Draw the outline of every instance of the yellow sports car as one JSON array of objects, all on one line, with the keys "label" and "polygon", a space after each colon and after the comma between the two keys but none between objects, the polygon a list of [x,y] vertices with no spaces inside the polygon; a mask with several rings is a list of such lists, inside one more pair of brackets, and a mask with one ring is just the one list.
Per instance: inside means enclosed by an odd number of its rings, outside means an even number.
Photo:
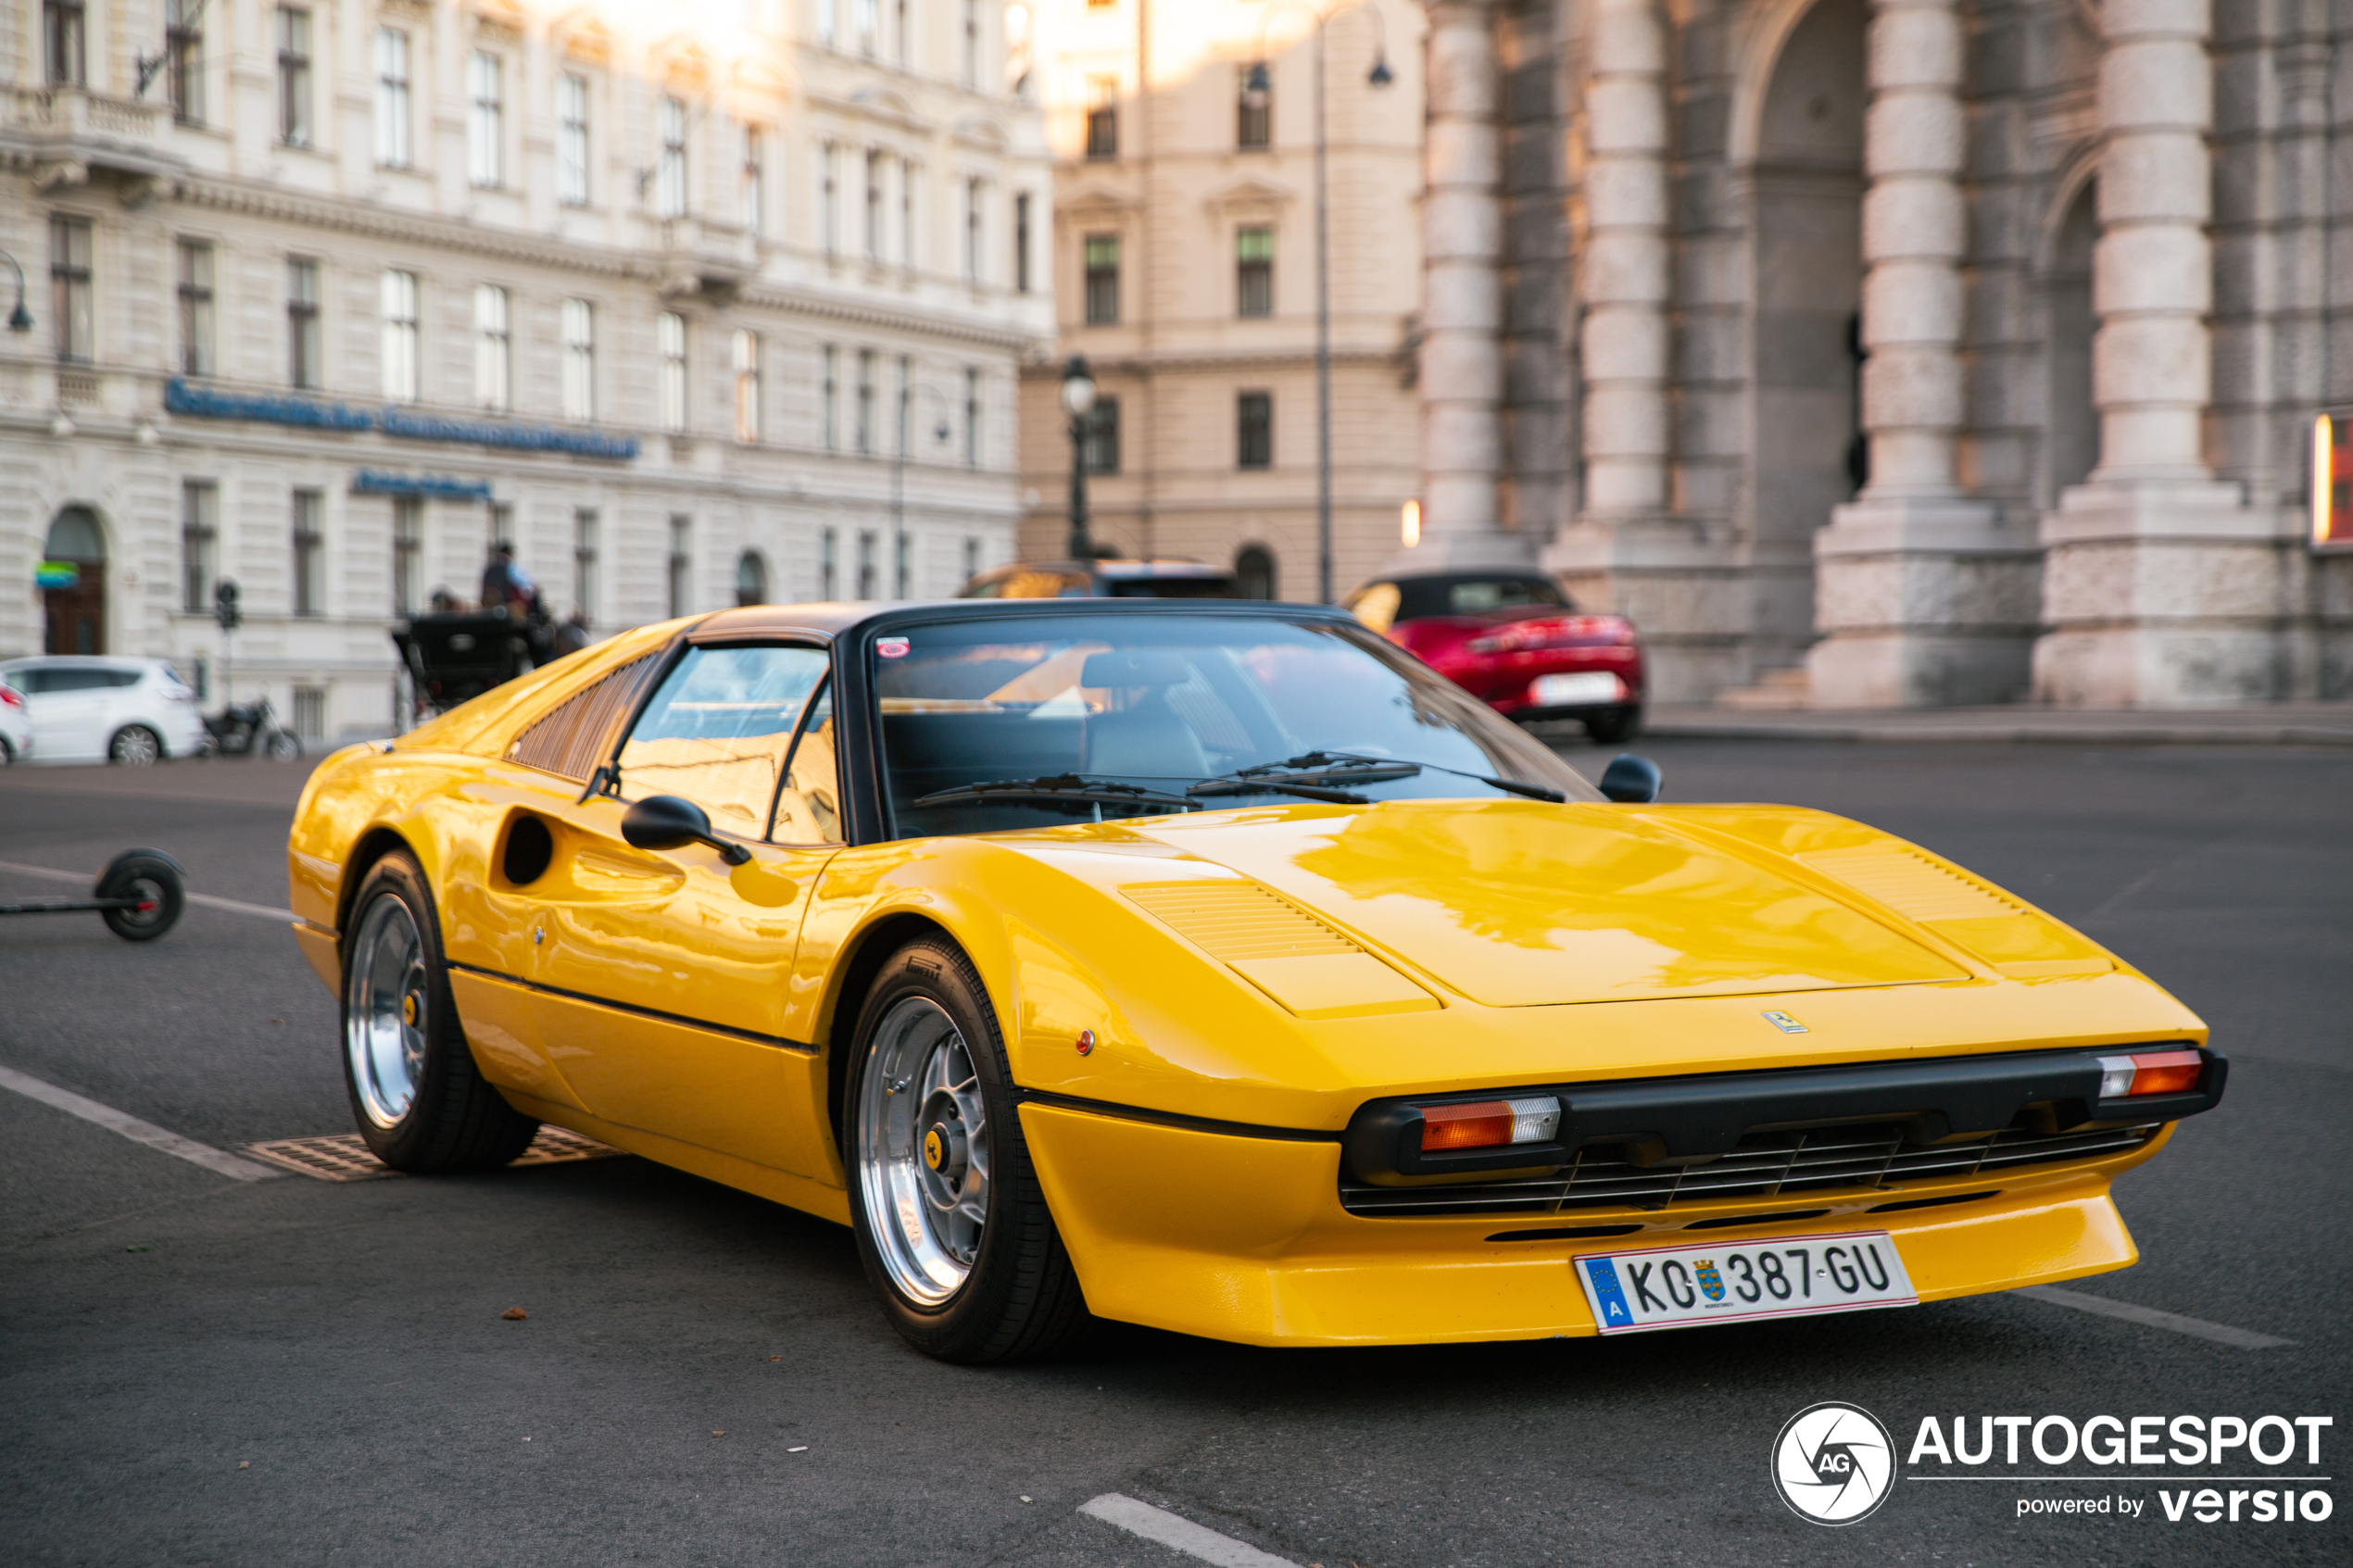
[{"label": "yellow sports car", "polygon": [[360,1132],[385,1162],[416,1173],[500,1165],[546,1122],[850,1225],[885,1311],[922,1350],[965,1362],[1038,1354],[1085,1314],[1270,1346],[1567,1336],[1906,1304],[2120,1269],[2136,1259],[2108,1185],[2221,1095],[2225,1070],[2197,1017],[2108,953],[2019,899],[1912,846],[1844,819],[1785,806],[1658,806],[1655,770],[1622,758],[1597,790],[1542,745],[1338,610],[1204,601],[968,602],[738,608],[633,631],[486,695],[397,740],[344,749],[316,770],[290,835],[297,938],[343,1006],[344,1063]]}]

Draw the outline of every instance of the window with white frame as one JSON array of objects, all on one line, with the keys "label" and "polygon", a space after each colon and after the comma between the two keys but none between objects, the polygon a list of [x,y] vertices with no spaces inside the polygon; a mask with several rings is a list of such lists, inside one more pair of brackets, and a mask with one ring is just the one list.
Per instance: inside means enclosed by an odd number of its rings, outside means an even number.
[{"label": "window with white frame", "polygon": [[821,531],[817,598],[822,602],[833,601],[838,596],[839,582],[837,530],[829,526]]},{"label": "window with white frame", "polygon": [[595,375],[595,314],[589,300],[565,299],[560,309],[563,349],[561,398],[563,418],[585,423],[596,419]]},{"label": "window with white frame", "polygon": [[658,123],[661,144],[656,170],[656,216],[666,220],[684,217],[687,210],[687,111],[684,102],[673,96],[663,96],[659,109]]},{"label": "window with white frame", "polygon": [[978,467],[981,461],[983,433],[982,423],[981,372],[975,368],[968,368],[963,371],[964,395],[964,460],[968,467]]},{"label": "window with white frame", "polygon": [[883,216],[884,212],[883,174],[885,154],[870,149],[864,156],[863,244],[864,253],[869,261],[880,261],[884,256]]},{"label": "window with white frame", "polygon": [[839,448],[838,391],[838,350],[835,345],[827,345],[821,349],[820,414],[822,445],[829,452]]},{"label": "window with white frame", "polygon": [[286,269],[287,365],[289,385],[300,389],[317,389],[323,383],[322,340],[321,315],[320,263],[316,258],[288,257]]},{"label": "window with white frame", "polygon": [[218,486],[211,481],[187,480],[182,483],[182,609],[193,613],[213,610],[213,585],[217,573],[218,514]]},{"label": "window with white frame", "polygon": [[87,219],[54,213],[51,218],[51,273],[55,342],[59,361],[88,363],[94,358],[94,321],[93,225]]},{"label": "window with white frame", "polygon": [[756,237],[762,233],[766,196],[765,185],[766,137],[764,128],[756,123],[745,122],[740,127],[742,155],[738,183],[739,223],[747,234]]},{"label": "window with white frame", "polygon": [[862,455],[871,455],[875,450],[875,354],[871,348],[858,351],[854,403],[855,415],[853,430],[856,450]]},{"label": "window with white frame", "polygon": [[324,613],[323,538],[322,534],[323,494],[314,489],[296,489],[293,494],[292,546],[292,613],[298,617],[314,617]]},{"label": "window with white frame", "polygon": [[820,156],[820,212],[823,247],[829,259],[839,254],[840,219],[838,182],[840,149],[837,144],[828,142],[823,146]]},{"label": "window with white frame", "polygon": [[985,182],[977,178],[966,181],[964,192],[964,271],[967,283],[976,287],[984,282],[984,231]]},{"label": "window with white frame", "polygon": [[877,578],[877,534],[872,531],[861,531],[857,536],[855,598],[861,601],[871,600],[876,596]]},{"label": "window with white frame", "polygon": [[1015,195],[1013,207],[1013,282],[1016,293],[1028,294],[1032,288],[1032,222],[1033,202],[1030,193],[1023,192]]},{"label": "window with white frame", "polygon": [[165,63],[167,95],[177,122],[197,127],[204,123],[206,109],[204,40],[201,24],[205,0],[166,0]]},{"label": "window with white frame", "polygon": [[838,15],[840,0],[817,0],[817,30],[819,41],[827,47],[834,47],[838,42]]},{"label": "window with white frame", "polygon": [[858,46],[861,52],[869,57],[875,56],[877,46],[877,34],[879,31],[878,0],[850,0],[854,7],[855,26]]},{"label": "window with white frame", "polygon": [[281,142],[292,146],[308,146],[311,139],[311,13],[307,9],[282,6],[276,10],[278,130]]},{"label": "window with white frame", "polygon": [[687,427],[687,368],[686,324],[684,316],[674,312],[662,312],[658,319],[658,352],[660,363],[660,410],[663,430],[675,433],[685,432]]},{"label": "window with white frame", "polygon": [[394,613],[405,616],[422,608],[422,574],[424,500],[421,495],[401,495],[393,498],[393,552],[392,570]]},{"label": "window with white frame", "polygon": [[731,354],[734,377],[735,439],[743,444],[758,443],[761,437],[761,339],[755,332],[738,328],[733,333]]},{"label": "window with white frame", "polygon": [[481,284],[475,287],[473,307],[475,339],[474,371],[474,395],[476,404],[486,410],[504,411],[510,408],[511,361],[508,290],[497,285]]},{"label": "window with white frame", "polygon": [[376,76],[374,111],[375,161],[384,168],[408,168],[411,162],[411,112],[410,39],[407,31],[388,27],[378,30],[373,42]]},{"label": "window with white frame", "polygon": [[967,90],[976,89],[979,81],[981,41],[980,0],[963,0],[963,46],[960,82]]},{"label": "window with white frame", "polygon": [[380,346],[382,395],[396,402],[415,402],[420,395],[420,338],[418,278],[414,273],[397,270],[383,272],[380,284]]},{"label": "window with white frame", "polygon": [[476,50],[469,56],[467,69],[469,107],[468,129],[468,161],[470,183],[478,187],[496,187],[503,183],[503,60],[494,52]]},{"label": "window with white frame", "polygon": [[193,377],[208,377],[216,372],[215,298],[214,295],[215,248],[208,243],[182,239],[177,246],[181,373]]},{"label": "window with white frame", "polygon": [[586,78],[568,72],[559,78],[557,94],[559,116],[558,164],[559,200],[566,206],[584,207],[591,201],[591,180],[589,115],[589,89]]},{"label": "window with white frame", "polygon": [[83,0],[43,0],[44,48],[46,82],[52,86],[82,86],[86,81],[86,14]]},{"label": "window with white frame", "polygon": [[673,620],[691,613],[691,518],[685,514],[672,514],[669,520],[670,548],[667,563],[667,613]]},{"label": "window with white frame", "polygon": [[912,269],[916,265],[919,200],[923,172],[919,164],[902,159],[900,163],[900,217],[899,223],[900,262],[904,267]]},{"label": "window with white frame", "polygon": [[573,567],[575,608],[585,618],[593,620],[600,601],[599,546],[600,516],[594,508],[576,508],[574,516]]}]

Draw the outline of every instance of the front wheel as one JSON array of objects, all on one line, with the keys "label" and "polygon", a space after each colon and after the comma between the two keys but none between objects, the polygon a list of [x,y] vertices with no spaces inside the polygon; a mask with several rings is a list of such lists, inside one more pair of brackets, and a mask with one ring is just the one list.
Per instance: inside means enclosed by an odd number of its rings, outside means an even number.
[{"label": "front wheel", "polygon": [[271,732],[266,744],[266,756],[272,761],[287,761],[299,759],[302,755],[302,746],[299,739],[293,732],[281,729]]},{"label": "front wheel", "polygon": [[109,759],[116,764],[130,766],[150,766],[159,760],[162,755],[161,742],[155,732],[143,725],[132,724],[123,727],[113,735],[108,747]]},{"label": "front wheel", "polygon": [[344,951],[343,1022],[346,1086],[362,1138],[379,1160],[396,1170],[421,1173],[479,1171],[506,1165],[530,1145],[538,1123],[514,1110],[480,1073],[460,1026],[450,990],[432,897],[422,870],[405,852],[395,852],[373,865],[355,899]]},{"label": "front wheel", "polygon": [[1050,1351],[1085,1314],[1080,1289],[1032,1168],[1015,1110],[1006,1057],[984,985],[964,953],[942,938],[912,942],[885,963],[861,1011],[843,1128],[854,1230],[864,1268],[898,1332],[925,1353],[956,1363],[982,1364],[1036,1358]]}]

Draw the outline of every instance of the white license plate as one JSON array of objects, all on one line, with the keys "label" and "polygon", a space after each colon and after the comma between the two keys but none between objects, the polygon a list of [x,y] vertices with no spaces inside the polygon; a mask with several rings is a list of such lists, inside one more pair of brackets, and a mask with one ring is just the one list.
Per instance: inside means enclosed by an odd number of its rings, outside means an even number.
[{"label": "white license plate", "polygon": [[1578,1256],[1571,1261],[1602,1335],[1719,1323],[1919,1304],[1917,1296],[1888,1233],[1868,1232],[1739,1241]]},{"label": "white license plate", "polygon": [[1530,700],[1540,706],[1567,706],[1612,703],[1618,700],[1620,688],[1618,678],[1610,672],[1552,673],[1538,677],[1531,683]]}]

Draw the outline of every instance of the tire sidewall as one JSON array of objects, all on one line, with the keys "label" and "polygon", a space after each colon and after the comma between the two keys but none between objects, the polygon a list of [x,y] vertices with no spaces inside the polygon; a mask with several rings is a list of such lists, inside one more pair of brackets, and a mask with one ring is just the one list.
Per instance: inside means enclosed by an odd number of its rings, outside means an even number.
[{"label": "tire sidewall", "polygon": [[[1029,1205],[1045,1208],[1021,1132],[1007,1060],[993,1009],[966,956],[943,939],[911,943],[887,960],[862,1001],[838,1130],[857,1248],[866,1275],[899,1332],[925,1353],[951,1361],[981,1360],[1010,1310],[1020,1267],[1018,1210]],[[879,1024],[897,1003],[919,996],[942,1009],[963,1035],[988,1117],[992,1170],[990,1207],[975,1263],[964,1285],[937,1307],[912,1302],[900,1293],[880,1258],[861,1171],[861,1098]]]},{"label": "tire sidewall", "polygon": [[160,908],[144,922],[132,917],[132,911],[109,909],[101,915],[109,929],[122,938],[134,942],[151,941],[163,935],[175,925],[184,908],[184,886],[179,868],[166,857],[143,851],[130,851],[110,862],[94,892],[101,898],[129,896],[129,884],[144,877],[155,885]]},{"label": "tire sidewall", "polygon": [[345,929],[356,936],[375,903],[387,897],[402,901],[418,932],[426,977],[427,1030],[423,1069],[408,1110],[390,1128],[379,1127],[367,1112],[350,1054],[350,1017],[352,969],[358,956],[352,944],[346,945],[340,968],[338,1050],[356,1125],[371,1150],[387,1165],[403,1170],[420,1162],[432,1134],[433,1110],[441,1099],[448,1074],[459,1069],[454,1054],[470,1050],[459,1026],[434,903],[422,872],[406,852],[396,851],[377,861],[363,881]]}]

